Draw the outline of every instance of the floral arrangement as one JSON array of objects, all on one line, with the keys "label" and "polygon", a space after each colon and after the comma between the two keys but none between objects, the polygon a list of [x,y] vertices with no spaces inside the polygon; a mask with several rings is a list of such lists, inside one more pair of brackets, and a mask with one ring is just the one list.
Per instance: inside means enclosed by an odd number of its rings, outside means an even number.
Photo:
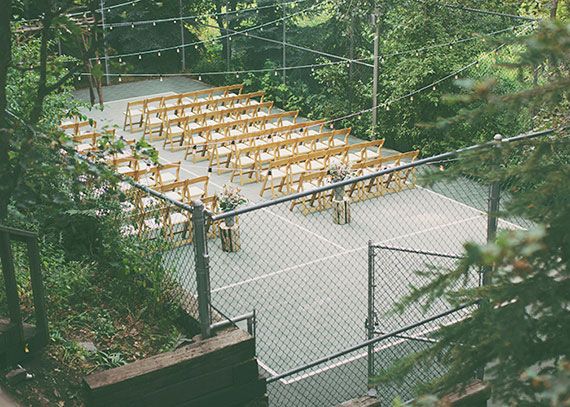
[{"label": "floral arrangement", "polygon": [[219,207],[222,212],[226,212],[231,211],[235,209],[239,206],[248,203],[247,199],[241,194],[241,190],[239,187],[229,184],[225,184],[223,187],[221,192],[217,194],[218,199]]},{"label": "floral arrangement", "polygon": [[337,159],[333,159],[329,165],[327,173],[331,182],[334,183],[342,181],[350,178],[354,176],[355,172],[350,164],[345,164]]}]

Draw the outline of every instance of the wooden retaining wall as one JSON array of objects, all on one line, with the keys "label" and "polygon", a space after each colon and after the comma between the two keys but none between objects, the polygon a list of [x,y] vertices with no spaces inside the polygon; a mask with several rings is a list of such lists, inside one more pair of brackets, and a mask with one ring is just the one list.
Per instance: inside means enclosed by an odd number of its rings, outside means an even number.
[{"label": "wooden retaining wall", "polygon": [[237,329],[222,331],[215,337],[186,346],[175,351],[165,353],[116,368],[96,373],[84,378],[88,406],[255,406],[266,406],[266,381],[259,377],[257,360],[255,358],[255,349],[254,338],[244,331]]}]

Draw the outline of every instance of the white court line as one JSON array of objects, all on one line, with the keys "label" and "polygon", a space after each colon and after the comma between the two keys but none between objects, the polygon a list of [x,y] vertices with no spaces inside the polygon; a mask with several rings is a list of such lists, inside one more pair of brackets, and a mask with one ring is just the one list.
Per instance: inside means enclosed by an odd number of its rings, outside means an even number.
[{"label": "white court line", "polygon": [[[329,256],[327,256],[304,263],[292,266],[267,274],[258,276],[228,285],[216,288],[211,290],[212,293],[221,291],[243,285],[290,271],[299,268],[348,254],[365,249],[369,246],[367,245],[334,254]],[[374,244],[383,244],[392,241],[428,232],[450,226],[473,220],[480,219],[480,216],[476,216],[469,218],[444,224],[398,236],[381,241]]]},{"label": "white court line", "polygon": [[258,356],[257,358],[257,361],[259,365],[263,369],[269,373],[273,376],[275,376],[279,374],[276,372],[260,360]]},{"label": "white court line", "polygon": [[[422,186],[417,186],[417,188],[428,191],[429,192],[447,200],[448,200],[465,207],[476,211],[480,213],[480,214],[487,215],[487,212],[481,210],[464,203],[448,197],[440,193],[434,191],[428,188],[420,187]],[[508,221],[501,218],[498,219],[503,222],[510,225],[515,228],[522,230],[525,228]]]}]

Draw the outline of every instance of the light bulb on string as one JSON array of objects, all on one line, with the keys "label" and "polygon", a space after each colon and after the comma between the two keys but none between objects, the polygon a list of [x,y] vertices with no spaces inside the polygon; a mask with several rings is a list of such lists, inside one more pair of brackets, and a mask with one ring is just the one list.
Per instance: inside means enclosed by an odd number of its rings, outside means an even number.
[{"label": "light bulb on string", "polygon": [[119,63],[122,63],[123,62],[121,57],[119,57],[118,60]]},{"label": "light bulb on string", "polygon": [[360,120],[362,119],[362,115],[360,114],[358,114],[357,119]]},{"label": "light bulb on string", "polygon": [[277,76],[278,75],[278,71],[276,70],[275,69],[274,75]]},{"label": "light bulb on string", "polygon": [[163,77],[161,74],[159,79],[161,83],[162,81],[163,83]]},{"label": "light bulb on string", "polygon": [[180,53],[180,48],[177,48],[176,52],[179,53]]},{"label": "light bulb on string", "polygon": [[332,122],[330,125],[330,129],[334,129],[334,125]]},{"label": "light bulb on string", "polygon": [[410,101],[414,101],[414,97],[413,95],[410,97]]},{"label": "light bulb on string", "polygon": [[198,75],[198,80],[201,81],[202,81],[202,79],[201,74],[199,77]]},{"label": "light bulb on string", "polygon": [[194,47],[196,49],[198,49],[198,44],[195,44]]},{"label": "light bulb on string", "polygon": [[459,77],[457,74],[454,76],[455,80],[458,80],[459,78]]},{"label": "light bulb on string", "polygon": [[113,31],[113,27],[111,24],[109,27],[110,32],[112,29]]},{"label": "light bulb on string", "polygon": [[177,22],[177,20],[173,20],[173,23],[176,24]]},{"label": "light bulb on string", "polygon": [[122,82],[122,78],[120,74],[118,77],[118,81],[121,82]]},{"label": "light bulb on string", "polygon": [[133,28],[135,28],[135,24],[133,23],[131,23],[131,28],[135,29]]},{"label": "light bulb on string", "polygon": [[154,20],[152,24],[154,26],[156,26],[156,22]]},{"label": "light bulb on string", "polygon": [[434,91],[436,90],[436,86],[434,85],[432,88],[433,92]]},{"label": "light bulb on string", "polygon": [[158,58],[159,57],[161,57],[161,53],[159,50],[157,53]]},{"label": "light bulb on string", "polygon": [[236,74],[236,78],[239,78],[239,74],[237,72]]}]

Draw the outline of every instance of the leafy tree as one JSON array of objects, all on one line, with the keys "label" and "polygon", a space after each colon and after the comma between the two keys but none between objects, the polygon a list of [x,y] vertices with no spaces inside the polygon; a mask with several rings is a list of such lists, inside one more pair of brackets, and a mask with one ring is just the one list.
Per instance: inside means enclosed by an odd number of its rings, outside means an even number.
[{"label": "leafy tree", "polygon": [[[416,288],[399,306],[404,310],[411,303],[420,302],[427,308],[442,295],[455,305],[476,301],[480,304],[467,319],[443,328],[437,333],[438,343],[427,350],[401,361],[394,371],[379,380],[408,371],[413,365],[430,363],[437,360],[449,367],[447,373],[433,384],[431,390],[445,392],[459,389],[473,379],[475,372],[484,370],[494,400],[504,405],[567,405],[570,399],[569,363],[570,359],[570,314],[568,308],[570,301],[570,208],[566,202],[570,192],[570,149],[568,108],[570,99],[570,24],[545,20],[536,33],[516,41],[523,48],[510,67],[523,72],[541,64],[546,71],[545,81],[528,90],[503,94],[496,92],[496,81],[471,82],[469,93],[458,98],[463,107],[458,115],[439,123],[438,127],[445,130],[450,123],[470,121],[475,124],[489,112],[526,108],[536,111],[538,123],[556,129],[553,135],[523,144],[504,145],[499,149],[494,147],[464,156],[461,164],[446,171],[438,177],[452,178],[468,172],[487,182],[498,182],[510,186],[508,190],[511,196],[505,215],[524,217],[538,226],[526,231],[502,231],[494,242],[483,245],[465,244],[465,256],[456,269],[435,271],[429,284]],[[462,285],[463,277],[484,270],[487,285],[473,288]],[[475,100],[482,103],[476,107],[471,105]]]}]

